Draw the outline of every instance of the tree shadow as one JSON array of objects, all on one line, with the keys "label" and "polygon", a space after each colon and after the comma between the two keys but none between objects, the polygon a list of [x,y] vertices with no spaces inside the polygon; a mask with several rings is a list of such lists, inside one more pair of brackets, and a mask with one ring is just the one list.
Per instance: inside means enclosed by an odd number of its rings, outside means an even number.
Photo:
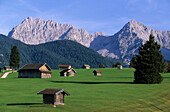
[{"label": "tree shadow", "polygon": [[23,105],[35,105],[44,104],[42,103],[9,103],[11,104],[7,104],[5,105],[10,106]]},{"label": "tree shadow", "polygon": [[70,83],[83,84],[135,84],[132,82],[86,82],[72,81],[52,81],[50,82],[57,83]]}]

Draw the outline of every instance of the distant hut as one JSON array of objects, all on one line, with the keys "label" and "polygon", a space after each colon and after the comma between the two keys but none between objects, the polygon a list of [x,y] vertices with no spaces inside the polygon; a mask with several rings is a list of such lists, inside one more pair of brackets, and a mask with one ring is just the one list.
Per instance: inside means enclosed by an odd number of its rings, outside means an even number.
[{"label": "distant hut", "polygon": [[4,70],[12,70],[12,67],[10,66],[4,66]]},{"label": "distant hut", "polygon": [[75,76],[76,71],[72,68],[70,69],[66,69],[60,72],[60,76]]},{"label": "distant hut", "polygon": [[46,104],[60,105],[64,105],[64,96],[67,95],[67,96],[70,95],[68,92],[63,89],[44,89],[40,91],[36,94],[43,94],[43,103]]},{"label": "distant hut", "polygon": [[84,69],[90,69],[90,65],[87,65],[85,64],[81,67]]},{"label": "distant hut", "polygon": [[101,76],[102,75],[102,71],[98,70],[94,70],[94,72],[93,70],[94,76]]},{"label": "distant hut", "polygon": [[71,65],[58,65],[59,69],[62,70],[67,69],[71,69]]},{"label": "distant hut", "polygon": [[51,71],[50,73],[51,69],[46,63],[37,63],[35,64],[28,64],[24,66],[20,69],[18,70],[19,74],[18,73],[18,78],[51,78]]},{"label": "distant hut", "polygon": [[122,70],[123,66],[122,68],[122,65],[117,65],[117,68],[121,70]]}]

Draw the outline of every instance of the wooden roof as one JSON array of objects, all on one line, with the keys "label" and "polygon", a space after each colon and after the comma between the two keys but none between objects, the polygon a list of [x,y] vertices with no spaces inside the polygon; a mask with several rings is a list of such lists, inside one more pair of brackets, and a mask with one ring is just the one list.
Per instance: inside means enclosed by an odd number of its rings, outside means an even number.
[{"label": "wooden roof", "polygon": [[4,68],[13,68],[10,66],[4,66]]},{"label": "wooden roof", "polygon": [[99,70],[94,70],[93,72],[101,73],[103,72]]},{"label": "wooden roof", "polygon": [[72,65],[70,65],[58,65],[58,67],[68,67]]},{"label": "wooden roof", "polygon": [[89,65],[83,64],[85,65],[82,66],[89,67],[91,66]]},{"label": "wooden roof", "polygon": [[75,73],[77,72],[73,69],[65,69],[60,72],[61,73],[69,72],[73,71]]},{"label": "wooden roof", "polygon": [[[40,68],[44,65],[47,67],[50,72],[51,70],[51,68],[45,63],[36,63],[32,64],[27,64],[23,66],[23,67],[18,70],[18,71],[25,70],[39,70],[39,68]],[[43,72],[43,71],[42,70],[42,72]]]},{"label": "wooden roof", "polygon": [[53,73],[49,71],[39,70],[41,73]]},{"label": "wooden roof", "polygon": [[66,95],[70,95],[68,92],[63,89],[44,89],[36,93],[39,94],[54,94],[65,93]]}]

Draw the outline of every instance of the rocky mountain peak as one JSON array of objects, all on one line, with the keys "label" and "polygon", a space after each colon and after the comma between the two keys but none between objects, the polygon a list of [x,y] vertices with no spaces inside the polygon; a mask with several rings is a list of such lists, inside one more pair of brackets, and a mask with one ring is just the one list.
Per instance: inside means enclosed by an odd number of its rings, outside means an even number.
[{"label": "rocky mountain peak", "polygon": [[21,24],[15,27],[9,32],[8,36],[21,41],[27,44],[39,44],[62,39],[67,39],[76,41],[88,47],[89,47],[91,42],[96,37],[91,35],[85,30],[83,29],[77,29],[73,26],[68,24],[61,24],[54,22],[56,21],[49,20],[47,21],[39,18],[35,18],[29,17],[24,20],[23,20]]},{"label": "rocky mountain peak", "polygon": [[97,51],[103,56],[108,57],[114,59],[122,60],[125,63],[129,63],[132,56],[138,53],[138,47],[142,44],[149,39],[149,35],[152,34],[155,36],[155,40],[161,45],[163,49],[166,48],[166,50],[162,50],[168,54],[170,54],[170,53],[167,53],[169,51],[170,47],[170,31],[162,31],[154,30],[146,26],[141,23],[134,20],[129,21],[121,30],[114,35],[111,36],[105,35],[101,32],[95,32],[94,34],[90,34],[84,29],[77,29],[73,26],[68,24],[64,24],[56,23],[55,21],[49,20],[48,21],[38,18],[27,17],[20,25],[19,25],[15,27],[9,32],[8,36],[21,41],[27,44],[39,44],[57,40],[64,40],[62,39],[72,40],[77,42],[87,47],[89,47]]},{"label": "rocky mountain peak", "polygon": [[103,36],[106,35],[102,32],[95,32],[95,35],[98,36]]},{"label": "rocky mountain peak", "polygon": [[138,23],[133,19],[132,20],[127,23],[135,24]]}]

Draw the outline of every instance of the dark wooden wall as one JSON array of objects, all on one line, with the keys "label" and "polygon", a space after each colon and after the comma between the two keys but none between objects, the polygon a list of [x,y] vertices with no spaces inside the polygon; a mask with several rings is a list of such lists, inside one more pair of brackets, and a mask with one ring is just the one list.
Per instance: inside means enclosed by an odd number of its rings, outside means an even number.
[{"label": "dark wooden wall", "polygon": [[23,71],[19,71],[18,77],[21,78],[41,78],[41,72],[37,70],[21,70]]}]

